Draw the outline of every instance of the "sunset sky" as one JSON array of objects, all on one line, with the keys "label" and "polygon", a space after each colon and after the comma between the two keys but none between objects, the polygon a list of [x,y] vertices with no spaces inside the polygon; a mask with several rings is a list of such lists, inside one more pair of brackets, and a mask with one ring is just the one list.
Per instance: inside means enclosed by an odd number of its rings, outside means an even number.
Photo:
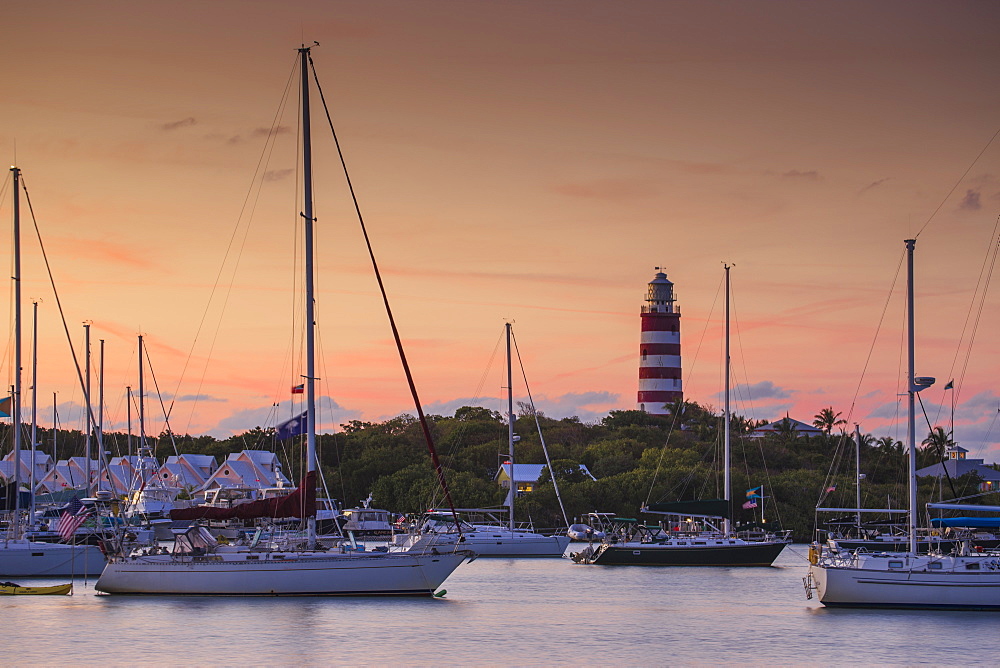
[{"label": "sunset sky", "polygon": [[[136,335],[143,332],[174,431],[225,436],[274,421],[292,414],[290,387],[301,381],[300,247],[296,186],[297,83],[280,113],[300,43],[317,41],[314,58],[427,412],[448,415],[465,403],[501,410],[500,353],[489,366],[506,319],[512,319],[536,405],[549,416],[595,421],[611,410],[636,407],[640,305],[657,266],[664,268],[680,296],[685,398],[720,407],[723,262],[734,264],[736,412],[761,420],[789,415],[807,422],[828,405],[876,435],[905,436],[902,405],[903,240],[917,234],[918,374],[939,378],[922,396],[932,424],[949,425],[947,380],[956,378],[956,438],[975,456],[1000,459],[998,293],[993,285],[979,308],[1000,207],[1000,104],[1000,4],[982,2],[806,2],[534,1],[63,2],[5,3],[0,22],[5,58],[0,99],[0,151],[23,171],[78,353],[88,319],[94,343],[106,339],[106,417],[110,429],[125,425],[125,385],[136,387]],[[324,431],[350,419],[378,420],[413,411],[329,131],[315,113],[320,331]],[[81,428],[81,394],[25,204],[22,209],[25,334],[30,334],[30,298],[40,298],[40,422],[49,425],[54,391],[65,428]],[[0,200],[0,216],[9,229],[12,196],[9,175]],[[149,433],[163,429],[162,411],[151,395]],[[2,374],[12,377],[9,343]]]}]

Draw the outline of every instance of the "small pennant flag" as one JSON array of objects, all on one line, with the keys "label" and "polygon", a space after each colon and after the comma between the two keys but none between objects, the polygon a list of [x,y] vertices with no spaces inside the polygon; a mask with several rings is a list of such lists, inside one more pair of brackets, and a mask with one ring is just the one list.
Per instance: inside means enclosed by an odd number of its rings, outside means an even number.
[{"label": "small pennant flag", "polygon": [[758,505],[756,501],[751,499],[746,502],[742,505],[743,509],[750,509],[758,507]]},{"label": "small pennant flag", "polygon": [[763,486],[758,486],[758,487],[746,490],[746,498],[761,498],[760,490],[761,491]]},{"label": "small pennant flag", "polygon": [[954,380],[952,379],[945,385],[944,390],[954,389]]},{"label": "small pennant flag", "polygon": [[304,384],[298,384],[300,385],[293,386],[291,389],[291,393],[294,394],[300,394],[304,393]]}]

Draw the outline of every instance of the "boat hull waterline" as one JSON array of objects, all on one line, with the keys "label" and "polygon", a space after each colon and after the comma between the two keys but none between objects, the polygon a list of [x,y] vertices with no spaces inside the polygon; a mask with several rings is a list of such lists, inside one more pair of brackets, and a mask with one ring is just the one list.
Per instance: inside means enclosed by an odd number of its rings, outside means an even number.
[{"label": "boat hull waterline", "polygon": [[877,570],[869,567],[853,568],[839,566],[827,568],[819,564],[811,567],[810,576],[823,605],[830,607],[905,608],[931,609],[1000,610],[1000,571],[932,571],[909,567],[901,571]]},{"label": "boat hull waterline", "polygon": [[0,577],[83,577],[100,575],[105,567],[105,558],[98,547],[91,545],[72,545],[22,540],[0,541]]},{"label": "boat hull waterline", "polygon": [[475,556],[464,551],[438,554],[377,553],[317,554],[260,554],[257,559],[247,559],[248,555],[212,555],[206,558],[176,559],[166,555],[140,556],[111,560],[95,585],[95,590],[108,594],[259,596],[360,596],[365,595],[430,596],[461,563]]},{"label": "boat hull waterline", "polygon": [[787,543],[783,542],[771,543],[698,546],[669,546],[650,544],[633,544],[603,545],[588,556],[585,551],[573,557],[575,561],[599,565],[689,566],[771,566]]}]

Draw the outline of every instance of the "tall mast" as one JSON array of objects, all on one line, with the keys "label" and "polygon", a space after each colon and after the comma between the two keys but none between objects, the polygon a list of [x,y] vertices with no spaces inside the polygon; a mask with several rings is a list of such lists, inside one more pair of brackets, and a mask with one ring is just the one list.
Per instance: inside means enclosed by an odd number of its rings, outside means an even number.
[{"label": "tall mast", "polygon": [[14,353],[14,379],[12,403],[12,421],[14,456],[15,510],[13,522],[13,537],[20,538],[20,500],[21,430],[21,306],[20,209],[19,205],[20,171],[18,167],[12,167],[14,193],[13,198],[13,247],[14,315],[15,338]]},{"label": "tall mast", "polygon": [[127,433],[127,453],[131,458],[132,454],[132,390],[131,386],[127,386]]},{"label": "tall mast", "polygon": [[[99,403],[98,410],[97,431],[99,444],[103,441],[104,393],[104,366],[105,340],[100,338],[99,343],[100,356],[99,361],[98,386]],[[104,458],[104,454],[102,450],[101,456],[102,462]]]},{"label": "tall mast", "polygon": [[[311,473],[316,469],[315,353],[314,273],[313,246],[314,229],[311,135],[308,68],[310,47],[299,48],[301,71],[301,80],[303,187],[303,203],[304,233],[306,340],[306,397],[307,451],[306,456],[307,472]],[[316,542],[316,520],[314,515],[307,518],[307,534],[310,545]]]},{"label": "tall mast", "polygon": [[138,335],[138,395],[139,445],[139,453],[146,447],[145,438],[144,409],[144,383],[143,350],[143,334]]},{"label": "tall mast", "polygon": [[515,464],[515,453],[513,399],[512,378],[511,337],[511,324],[505,322],[506,340],[507,374],[508,404],[508,434],[510,469],[510,477],[509,492],[507,498],[507,503],[509,511],[509,528],[512,533],[515,528],[514,508],[516,495]]},{"label": "tall mast", "polygon": [[28,488],[31,490],[30,503],[29,523],[34,520],[35,508],[35,457],[37,442],[37,349],[38,327],[38,301],[34,299],[33,304],[32,358],[32,386],[31,409],[31,460],[29,472],[30,483]]},{"label": "tall mast", "polygon": [[[731,453],[730,430],[730,308],[730,266],[725,263],[725,326],[724,371],[725,375],[724,418],[724,498],[727,502],[731,501],[731,476],[730,465]],[[729,518],[725,518],[723,523],[724,533],[728,535],[731,526]],[[727,508],[731,505],[727,503]]]},{"label": "tall mast", "polygon": [[53,417],[52,421],[53,425],[52,444],[53,453],[52,456],[54,466],[58,461],[57,443],[58,425],[57,394],[57,392],[53,392]]},{"label": "tall mast", "polygon": [[915,397],[918,390],[915,380],[915,355],[914,351],[915,335],[914,292],[914,251],[916,239],[905,240],[907,255],[907,299],[908,329],[907,333],[908,347],[908,365],[907,369],[908,391],[908,436],[909,458],[909,524],[908,528],[909,550],[912,554],[917,554],[916,536],[917,514],[916,465],[915,406]]},{"label": "tall mast", "polygon": [[86,423],[87,429],[85,443],[85,482],[86,494],[89,496],[91,492],[91,482],[92,478],[91,463],[92,459],[91,442],[93,427],[93,418],[91,400],[91,365],[90,322],[84,322],[85,336],[85,397]]},{"label": "tall mast", "polygon": [[856,523],[860,531],[861,525],[861,484],[860,461],[861,437],[860,426],[856,423],[855,435],[856,455],[856,510]]}]

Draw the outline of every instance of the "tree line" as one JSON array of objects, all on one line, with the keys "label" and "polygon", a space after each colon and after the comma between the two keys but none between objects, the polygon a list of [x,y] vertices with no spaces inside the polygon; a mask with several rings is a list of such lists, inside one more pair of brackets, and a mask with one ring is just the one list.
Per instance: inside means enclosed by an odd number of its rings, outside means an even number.
[{"label": "tree line", "polygon": [[[671,406],[671,416],[657,416],[635,410],[617,410],[593,425],[575,418],[553,419],[522,404],[515,419],[517,463],[545,464],[542,438],[552,463],[530,493],[517,497],[515,513],[520,520],[532,520],[537,528],[563,526],[553,475],[569,519],[594,511],[635,518],[641,507],[652,502],[722,498],[722,416],[715,409],[684,400]],[[823,431],[812,438],[798,433],[790,422],[778,421],[775,432],[759,439],[748,435],[762,423],[731,415],[733,520],[736,524],[765,521],[769,526],[791,529],[797,540],[810,540],[816,521],[816,506],[853,507],[855,503],[854,443],[833,407],[820,410],[812,423]],[[444,504],[419,422],[408,414],[380,422],[349,421],[336,433],[317,435],[317,451],[325,492],[349,508],[371,495],[374,506],[400,513],[418,513]],[[500,412],[466,405],[450,416],[431,415],[427,418],[456,507],[494,507],[504,503],[505,492],[496,481],[497,472],[508,459],[507,424]],[[230,452],[262,448],[276,451],[293,483],[304,468],[301,444],[296,440],[276,441],[273,429],[258,427],[226,439],[164,433],[150,439],[160,462],[176,452],[213,455],[220,463]],[[862,506],[905,508],[908,502],[906,479],[907,459],[904,445],[889,436],[861,435]],[[981,480],[971,474],[947,483],[930,478],[921,479],[919,501],[976,494]],[[918,453],[918,468],[941,461],[952,440],[939,426],[928,435]],[[84,455],[85,434],[59,431],[59,458]],[[104,434],[105,451],[129,455],[127,434]],[[744,509],[744,491],[763,486],[763,497],[756,508]],[[51,442],[51,430],[41,430],[40,444],[44,444]]]}]

